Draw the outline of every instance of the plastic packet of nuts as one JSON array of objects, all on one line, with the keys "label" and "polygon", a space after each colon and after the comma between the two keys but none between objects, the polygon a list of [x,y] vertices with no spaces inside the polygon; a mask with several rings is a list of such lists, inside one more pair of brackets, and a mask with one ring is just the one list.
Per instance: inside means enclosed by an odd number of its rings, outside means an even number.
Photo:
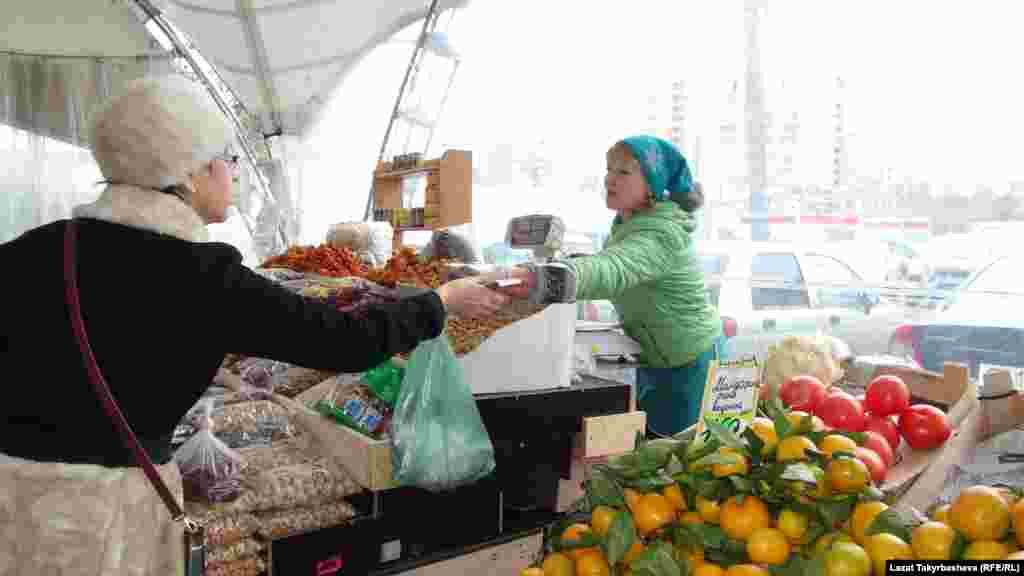
[{"label": "plastic packet of nuts", "polygon": [[206,562],[207,566],[239,561],[239,560],[258,555],[267,547],[264,541],[253,538],[248,538],[239,541],[227,546],[212,546],[208,548],[207,553]]},{"label": "plastic packet of nuts", "polygon": [[259,521],[255,515],[247,512],[226,514],[213,510],[211,505],[199,503],[185,502],[186,512],[204,526],[206,537],[206,543],[208,547],[225,547],[249,538],[256,534],[259,527]]},{"label": "plastic packet of nuts", "polygon": [[314,506],[346,497],[361,491],[359,485],[346,474],[331,471],[323,459],[309,464],[299,464],[277,468],[260,472],[246,478],[245,482],[247,489],[237,499],[228,505],[232,510],[258,512],[284,508]]},{"label": "plastic packet of nuts", "polygon": [[313,463],[316,459],[306,454],[307,445],[298,438],[291,438],[277,442],[267,445],[256,445],[240,449],[237,451],[247,462],[246,474],[251,476],[263,471],[296,465]]},{"label": "plastic packet of nuts", "polygon": [[266,561],[262,556],[257,555],[231,562],[208,564],[205,571],[205,576],[258,576],[267,570]]},{"label": "plastic packet of nuts", "polygon": [[340,501],[324,505],[305,508],[295,508],[259,514],[260,527],[258,533],[265,538],[270,539],[282,538],[296,534],[330,527],[339,525],[355,517],[356,511],[348,502]]},{"label": "plastic packet of nuts", "polygon": [[[212,415],[213,432],[218,435],[245,432],[251,435],[258,435],[266,432],[267,422],[279,423],[287,420],[287,411],[281,406],[269,400],[258,401],[246,402],[225,406]],[[296,429],[289,423],[285,428],[276,432],[271,440],[279,440],[296,435]]]}]

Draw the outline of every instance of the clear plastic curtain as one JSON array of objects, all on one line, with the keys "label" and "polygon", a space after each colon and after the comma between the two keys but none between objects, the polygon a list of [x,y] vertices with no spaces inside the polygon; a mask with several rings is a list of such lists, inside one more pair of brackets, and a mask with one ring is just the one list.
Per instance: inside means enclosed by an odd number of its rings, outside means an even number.
[{"label": "clear plastic curtain", "polygon": [[170,59],[145,58],[113,59],[72,58],[8,54],[0,54],[0,242],[10,240],[30,229],[69,216],[74,206],[94,200],[99,194],[101,175],[88,149],[88,119],[113,88],[133,78],[152,73],[168,73],[173,70]]}]

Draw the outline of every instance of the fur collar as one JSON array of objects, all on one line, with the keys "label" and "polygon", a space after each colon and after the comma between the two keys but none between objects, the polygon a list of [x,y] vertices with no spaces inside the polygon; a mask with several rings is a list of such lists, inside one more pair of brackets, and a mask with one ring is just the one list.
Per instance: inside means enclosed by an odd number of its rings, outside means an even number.
[{"label": "fur collar", "polygon": [[133,227],[171,236],[191,242],[207,242],[208,233],[204,222],[194,210],[176,197],[157,191],[131,186],[109,185],[95,202],[74,207],[73,217],[89,218]]}]

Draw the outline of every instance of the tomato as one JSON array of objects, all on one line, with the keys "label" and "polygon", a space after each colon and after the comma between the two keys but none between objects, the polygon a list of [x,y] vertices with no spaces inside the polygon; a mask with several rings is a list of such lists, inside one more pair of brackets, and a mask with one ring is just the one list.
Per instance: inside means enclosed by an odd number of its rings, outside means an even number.
[{"label": "tomato", "polygon": [[818,405],[816,413],[824,422],[829,427],[850,432],[859,432],[864,430],[866,423],[866,416],[862,405],[850,394],[840,391],[835,391],[830,394]]},{"label": "tomato", "polygon": [[896,424],[890,417],[882,417],[869,413],[868,416],[865,430],[875,432],[882,435],[888,442],[894,455],[897,451],[901,442],[901,437]]},{"label": "tomato", "polygon": [[881,458],[887,468],[891,467],[895,462],[895,456],[887,440],[879,433],[871,431],[865,431],[867,437],[862,446],[865,448],[874,452]]},{"label": "tomato", "polygon": [[887,467],[880,456],[875,452],[861,446],[856,448],[854,453],[857,459],[863,462],[867,467],[870,472],[871,478],[876,485],[880,485],[884,482],[887,472]]},{"label": "tomato", "polygon": [[910,390],[899,377],[892,375],[882,375],[872,380],[868,385],[866,391],[866,407],[870,413],[880,416],[887,416],[900,413],[910,406]]},{"label": "tomato", "polygon": [[823,383],[815,377],[810,375],[799,375],[790,378],[782,384],[779,390],[779,396],[783,403],[792,410],[813,413],[815,409],[826,396],[826,389]]},{"label": "tomato", "polygon": [[944,413],[935,407],[923,404],[909,407],[899,415],[898,427],[901,434],[911,448],[918,450],[930,450],[942,445],[952,434],[952,429]]}]

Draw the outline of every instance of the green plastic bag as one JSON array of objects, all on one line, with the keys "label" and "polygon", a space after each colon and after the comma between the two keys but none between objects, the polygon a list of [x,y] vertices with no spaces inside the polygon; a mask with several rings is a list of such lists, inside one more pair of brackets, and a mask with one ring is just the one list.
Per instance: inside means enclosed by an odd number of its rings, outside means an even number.
[{"label": "green plastic bag", "polygon": [[368,386],[371,392],[390,407],[394,408],[404,376],[405,369],[388,360],[376,367],[364,373],[362,379]]},{"label": "green plastic bag", "polygon": [[446,334],[442,333],[438,338],[422,342],[413,352],[408,362],[392,420],[392,437],[395,480],[401,485],[418,487],[435,492],[447,490],[475,482],[490,474],[495,468],[494,448],[482,421],[472,392],[465,380],[462,368],[452,351]]}]

